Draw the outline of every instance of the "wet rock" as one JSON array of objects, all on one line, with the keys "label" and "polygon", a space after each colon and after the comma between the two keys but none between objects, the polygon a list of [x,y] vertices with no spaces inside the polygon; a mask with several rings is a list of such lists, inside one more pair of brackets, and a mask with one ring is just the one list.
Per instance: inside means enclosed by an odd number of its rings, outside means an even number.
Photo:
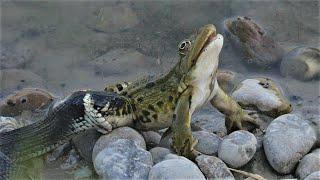
[{"label": "wet rock", "polygon": [[97,58],[90,62],[90,66],[91,65],[95,68],[97,72],[100,72],[103,76],[120,75],[125,75],[135,73],[137,72],[144,73],[148,72],[148,70],[155,69],[155,67],[157,67],[156,61],[154,58],[146,56],[137,51],[133,49],[114,49],[109,51],[105,54]]},{"label": "wet rock", "polygon": [[147,151],[138,146],[136,142],[132,140],[124,139],[120,139],[116,141],[109,144],[106,148],[99,152],[97,156],[94,160],[94,166],[97,173],[99,175],[104,179],[147,179],[150,170],[153,164],[152,162],[152,158],[151,154]]},{"label": "wet rock", "polygon": [[210,106],[203,109],[198,112],[196,112],[192,118],[191,127],[193,131],[205,131],[213,133],[221,137],[225,136],[227,134],[227,130],[225,124],[225,116],[221,113],[217,111],[217,110]]},{"label": "wet rock", "polygon": [[224,138],[220,145],[218,153],[218,157],[231,166],[237,168],[242,166],[249,162],[254,155],[256,151],[257,140],[253,134],[247,131],[241,130],[240,131],[236,131],[232,133],[225,137]]},{"label": "wet rock", "polygon": [[120,139],[129,139],[134,141],[138,144],[137,145],[144,149],[146,149],[146,146],[145,141],[141,134],[140,134],[135,130],[129,127],[123,127],[115,129],[114,129],[111,133],[101,136],[95,144],[92,154],[92,160],[94,160],[99,152],[101,151],[110,145],[110,143],[114,142]]},{"label": "wet rock", "polygon": [[270,164],[277,172],[281,173],[286,174],[290,173],[301,158],[308,152],[314,144],[316,140],[316,134],[313,128],[307,122],[297,115],[293,114],[287,114],[279,117],[274,120],[268,127],[265,134],[263,142],[264,150],[267,158]]},{"label": "wet rock", "polygon": [[283,57],[284,51],[280,46],[264,29],[251,19],[247,17],[238,17],[234,18],[230,18],[224,21],[224,27],[226,36],[231,42],[236,50],[238,50],[241,55],[247,64],[253,65],[257,67],[260,67],[265,69],[280,62],[281,58]]},{"label": "wet rock", "polygon": [[36,88],[25,88],[23,89],[15,92],[8,96],[0,102],[0,115],[5,116],[14,116],[21,115],[22,111],[38,112],[42,111],[49,107],[53,102],[54,98],[52,94],[44,90]]},{"label": "wet rock", "polygon": [[314,172],[306,177],[304,180],[319,180],[320,176],[320,171],[316,171],[318,172]]},{"label": "wet rock", "polygon": [[102,134],[98,132],[94,129],[90,129],[80,134],[73,138],[72,141],[76,149],[80,156],[86,160],[88,162],[92,162],[92,153],[96,142],[97,142],[101,135]]},{"label": "wet rock", "polygon": [[188,159],[181,157],[181,159],[171,159],[163,161],[157,164],[151,168],[149,175],[149,179],[200,179],[205,179],[204,175],[202,173],[196,165]]},{"label": "wet rock", "polygon": [[195,147],[196,150],[204,154],[209,155],[216,155],[218,151],[219,146],[222,140],[223,139],[216,135],[215,134],[204,131],[197,131],[192,133],[194,138],[196,138],[198,141],[197,145]]},{"label": "wet rock", "polygon": [[298,179],[303,179],[314,172],[320,171],[320,149],[317,149],[304,156],[301,161],[300,161],[298,166],[296,170],[296,175],[300,178]]},{"label": "wet rock", "polygon": [[15,91],[18,90],[22,89],[26,87],[32,87],[41,88],[43,89],[45,87],[45,83],[43,79],[39,76],[30,71],[19,69],[6,69],[4,70],[0,70],[0,71],[1,91],[6,94],[10,94]]},{"label": "wet rock", "polygon": [[315,131],[317,135],[317,138],[315,146],[318,147],[320,147],[320,130],[319,132],[320,126],[320,111],[319,107],[315,106],[304,106],[298,111],[296,112],[302,116],[300,117],[304,117],[304,119],[308,121]]},{"label": "wet rock", "polygon": [[207,179],[234,179],[233,175],[228,168],[224,162],[218,158],[213,156],[201,155],[196,158],[197,165],[198,165],[200,169],[204,174]]},{"label": "wet rock", "polygon": [[[282,175],[278,173],[270,166],[263,150],[262,148],[261,150],[257,151],[254,156],[247,164],[240,168],[240,170],[257,174],[267,179],[282,179],[293,178],[293,176],[291,175]],[[248,176],[244,176],[243,174],[238,173],[234,173],[235,178],[238,179],[243,179]]]},{"label": "wet rock", "polygon": [[289,52],[288,54],[283,57],[280,68],[281,74],[286,77],[292,77],[301,80],[310,80],[316,78],[320,76],[320,50],[319,48],[311,47],[306,47],[302,46],[304,47],[298,47]]},{"label": "wet rock", "polygon": [[153,163],[156,164],[160,162],[164,159],[166,155],[170,153],[170,150],[166,148],[160,147],[156,147],[154,148],[153,148],[150,150],[149,151],[151,154],[153,158]]},{"label": "wet rock", "polygon": [[76,149],[71,149],[73,150],[70,150],[66,157],[66,158],[62,164],[60,166],[62,170],[68,170],[76,168],[78,166],[79,162],[80,161],[79,156],[75,150]]},{"label": "wet rock", "polygon": [[177,155],[177,154],[170,153],[166,155],[165,154],[163,161],[165,160],[176,159],[187,159],[185,157]]},{"label": "wet rock", "polygon": [[15,118],[10,117],[6,117],[0,116],[0,133],[2,133],[6,132],[11,131],[20,127],[19,123],[17,122]]},{"label": "wet rock", "polygon": [[158,146],[159,143],[161,139],[161,135],[158,133],[154,131],[149,131],[145,132],[142,132],[142,134],[146,142],[147,148],[148,149],[154,148],[154,147]]},{"label": "wet rock", "polygon": [[129,3],[117,3],[110,6],[100,7],[93,13],[95,16],[95,25],[90,28],[94,28],[93,30],[98,31],[111,33],[112,32],[119,32],[124,31],[138,25],[139,21],[138,18],[136,14],[131,8]]},{"label": "wet rock", "polygon": [[253,107],[262,112],[272,117],[277,117],[284,114],[291,112],[292,110],[291,104],[285,99],[281,92],[281,91],[274,81],[268,78],[257,78],[253,79],[247,79],[241,82],[235,90],[233,91],[232,96],[242,107]]}]

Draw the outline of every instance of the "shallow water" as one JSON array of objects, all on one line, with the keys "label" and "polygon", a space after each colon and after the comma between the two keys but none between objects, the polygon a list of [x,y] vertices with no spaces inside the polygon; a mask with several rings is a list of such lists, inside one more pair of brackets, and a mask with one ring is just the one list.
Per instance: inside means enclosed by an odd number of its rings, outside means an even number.
[{"label": "shallow water", "polygon": [[[177,46],[179,42],[205,24],[212,23],[216,25],[218,32],[223,33],[222,23],[226,18],[239,15],[251,17],[258,23],[287,51],[299,46],[310,46],[319,47],[320,35],[319,1],[200,1],[178,1],[174,2],[164,1],[138,1],[128,2],[124,1],[102,2],[21,2],[3,1],[1,5],[1,22],[0,97],[2,98],[16,90],[31,86],[43,88],[53,93],[58,97],[63,97],[76,90],[83,89],[91,89],[102,90],[106,85],[121,81],[131,81],[149,74],[157,74],[168,71],[177,60]],[[261,70],[247,67],[236,54],[228,41],[226,41],[220,57],[220,69],[227,69],[240,73],[247,77],[267,76],[273,78],[281,87],[286,97],[292,101],[295,110],[305,106],[319,106],[319,80],[305,81],[306,82],[280,76],[279,67],[266,70]],[[16,73],[4,77],[3,72],[7,69],[17,69],[27,71],[21,75]],[[301,101],[297,102],[291,97],[301,97]]]}]

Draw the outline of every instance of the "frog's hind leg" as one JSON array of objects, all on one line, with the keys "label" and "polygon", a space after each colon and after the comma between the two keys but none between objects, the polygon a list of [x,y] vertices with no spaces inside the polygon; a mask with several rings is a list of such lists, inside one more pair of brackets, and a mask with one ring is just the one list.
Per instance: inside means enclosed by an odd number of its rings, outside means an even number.
[{"label": "frog's hind leg", "polygon": [[226,124],[227,128],[229,131],[236,127],[240,129],[243,129],[243,124],[244,122],[248,122],[253,124],[259,126],[257,119],[258,119],[257,115],[253,112],[249,112],[249,113],[241,108],[239,104],[222,90],[216,82],[214,89],[215,87],[215,95],[210,101],[210,103],[222,113],[226,116]]}]

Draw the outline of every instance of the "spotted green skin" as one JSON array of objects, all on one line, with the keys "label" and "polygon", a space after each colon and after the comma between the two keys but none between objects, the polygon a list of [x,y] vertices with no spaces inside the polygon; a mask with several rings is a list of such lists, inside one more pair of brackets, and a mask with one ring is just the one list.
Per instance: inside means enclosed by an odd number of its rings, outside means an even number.
[{"label": "spotted green skin", "polygon": [[[198,58],[210,35],[216,32],[215,26],[209,24],[201,28],[196,34],[192,35],[188,38],[191,43],[190,47],[179,51],[180,56],[180,60],[171,70],[168,74],[154,81],[150,81],[136,82],[132,84],[125,84],[124,87],[121,83],[115,85],[107,86],[104,90],[115,92],[128,98],[133,108],[133,121],[130,125],[134,128],[142,131],[157,130],[170,127],[173,132],[173,142],[172,146],[176,153],[184,156],[190,159],[194,159],[199,153],[193,149],[197,142],[192,136],[192,132],[190,127],[191,119],[194,109],[191,108],[192,104],[191,100],[194,95],[194,84],[190,83],[191,76],[189,72],[196,66]],[[213,74],[209,77],[208,81],[212,82],[209,91],[215,93],[212,99],[208,99],[207,102],[210,102],[213,106],[226,115],[226,122],[228,129],[237,128],[242,129],[242,122],[246,121],[252,123],[257,124],[256,120],[241,109],[239,105],[219,87],[216,79],[217,69],[212,69]],[[123,112],[118,113],[122,114]]]}]

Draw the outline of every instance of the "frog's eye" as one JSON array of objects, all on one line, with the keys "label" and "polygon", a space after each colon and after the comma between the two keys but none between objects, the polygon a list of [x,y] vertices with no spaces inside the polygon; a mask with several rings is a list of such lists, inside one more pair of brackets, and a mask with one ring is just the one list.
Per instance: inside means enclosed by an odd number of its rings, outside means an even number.
[{"label": "frog's eye", "polygon": [[22,104],[27,102],[27,98],[26,97],[22,97],[20,100],[20,101]]},{"label": "frog's eye", "polygon": [[191,41],[189,40],[185,40],[181,42],[178,46],[179,50],[179,54],[181,55],[185,55],[189,49],[191,45]]}]

